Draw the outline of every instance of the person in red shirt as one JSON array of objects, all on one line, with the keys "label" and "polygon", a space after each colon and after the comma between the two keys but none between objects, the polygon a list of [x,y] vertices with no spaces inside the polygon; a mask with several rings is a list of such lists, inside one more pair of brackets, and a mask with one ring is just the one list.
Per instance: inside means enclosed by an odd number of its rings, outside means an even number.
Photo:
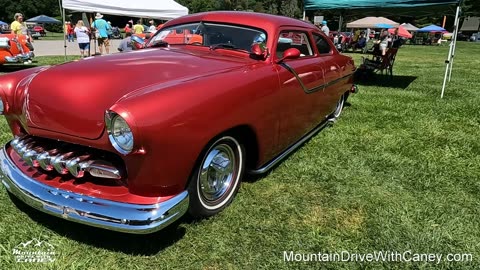
[{"label": "person in red shirt", "polygon": [[132,30],[130,26],[129,23],[127,23],[124,28],[125,33],[126,33],[130,32],[131,34]]},{"label": "person in red shirt", "polygon": [[67,26],[67,34],[68,42],[74,42],[74,28],[71,23],[68,23]]}]

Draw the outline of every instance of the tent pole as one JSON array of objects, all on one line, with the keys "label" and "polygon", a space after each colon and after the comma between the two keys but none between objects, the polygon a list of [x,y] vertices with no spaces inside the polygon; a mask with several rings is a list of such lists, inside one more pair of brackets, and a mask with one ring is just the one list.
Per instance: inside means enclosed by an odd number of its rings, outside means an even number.
[{"label": "tent pole", "polygon": [[[62,0],[59,0],[59,6],[62,17],[63,24],[62,25],[62,32],[66,31],[65,30],[65,9],[62,8]],[[64,53],[65,61],[67,61],[67,57],[66,48],[67,48],[66,43],[66,37],[64,32]]]},{"label": "tent pole", "polygon": [[341,32],[343,21],[343,16],[341,12],[340,14],[339,21],[338,32]]},{"label": "tent pole", "polygon": [[306,16],[306,12],[304,8],[303,13],[303,20],[305,20]]},{"label": "tent pole", "polygon": [[[64,53],[65,61],[67,61],[67,46],[65,32],[64,34]],[[63,14],[62,12],[63,16],[62,16],[63,18],[63,24],[62,26],[64,30],[65,28],[65,9],[63,9]]]},{"label": "tent pole", "polygon": [[[453,45],[453,49],[451,63],[449,73],[448,82],[452,81],[451,80],[451,76],[453,68],[454,58],[456,49],[456,45],[458,32],[460,17],[461,16],[457,16],[456,19],[454,27],[453,40],[452,39]],[[461,8],[459,11],[460,14],[461,10]]]},{"label": "tent pole", "polygon": [[[453,51],[453,41],[450,45],[448,57],[446,61],[446,66],[444,78],[441,95],[441,98],[443,98],[447,81],[449,70],[451,63]],[[457,5],[456,13],[455,22],[457,22],[459,15],[460,9],[460,5]],[[456,31],[454,34],[456,35]]]}]

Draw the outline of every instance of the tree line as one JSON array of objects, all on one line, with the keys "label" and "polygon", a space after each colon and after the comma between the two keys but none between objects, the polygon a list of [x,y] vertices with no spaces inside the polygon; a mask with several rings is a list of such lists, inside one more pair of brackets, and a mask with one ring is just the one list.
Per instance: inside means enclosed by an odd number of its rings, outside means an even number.
[{"label": "tree line", "polygon": [[[290,17],[301,18],[303,11],[303,0],[177,0],[177,2],[189,8],[190,13],[218,10],[248,10],[258,12],[281,15]],[[3,7],[3,12],[0,10],[0,20],[9,23],[13,20],[14,14],[18,12],[23,13],[27,19],[41,14],[53,17],[59,17],[61,14],[58,0],[24,0],[18,1],[4,0],[0,0],[0,7]],[[462,4],[464,16],[480,16],[480,0],[464,0]],[[329,12],[321,12],[327,14]]]}]

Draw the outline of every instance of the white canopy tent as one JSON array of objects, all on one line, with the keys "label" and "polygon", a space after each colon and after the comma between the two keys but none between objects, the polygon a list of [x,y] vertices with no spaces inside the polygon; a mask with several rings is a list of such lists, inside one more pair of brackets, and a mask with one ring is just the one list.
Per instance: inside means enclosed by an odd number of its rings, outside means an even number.
[{"label": "white canopy tent", "polygon": [[387,24],[393,27],[398,27],[399,23],[383,17],[367,17],[348,23],[347,24],[347,28],[379,28],[375,25],[383,24]]},{"label": "white canopy tent", "polygon": [[140,0],[136,1],[126,0],[105,0],[101,1],[95,0],[63,0],[62,5],[63,9],[85,12],[99,12],[103,14],[138,17],[143,18],[150,18],[167,20],[183,16],[188,14],[188,8],[185,7],[172,0],[152,1]]},{"label": "white canopy tent", "polygon": [[409,23],[402,23],[401,26],[403,26],[406,30],[414,32],[416,32],[419,28]]},{"label": "white canopy tent", "polygon": [[[167,20],[177,18],[188,14],[189,10],[185,7],[172,0],[151,1],[147,0],[139,0],[135,1],[127,0],[105,0],[101,1],[95,0],[58,0],[62,11],[63,22],[65,25],[65,9],[74,11],[95,13],[98,12],[104,14],[135,17]],[[67,57],[66,48],[67,48],[66,39],[64,39],[65,55],[65,61]]]}]

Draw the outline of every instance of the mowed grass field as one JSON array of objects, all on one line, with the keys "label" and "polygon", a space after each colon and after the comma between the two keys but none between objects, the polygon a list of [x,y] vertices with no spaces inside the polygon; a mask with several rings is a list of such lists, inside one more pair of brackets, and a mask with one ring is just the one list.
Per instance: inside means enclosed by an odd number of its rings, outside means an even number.
[{"label": "mowed grass field", "polygon": [[[323,130],[266,175],[255,179],[248,177],[233,203],[218,216],[198,222],[183,220],[176,225],[153,235],[129,235],[92,228],[49,216],[12,202],[4,188],[0,189],[0,269],[476,269],[480,267],[480,44],[458,43],[452,80],[448,85],[444,99],[439,99],[448,46],[405,46],[398,51],[393,80],[378,78],[371,83],[360,83],[360,93],[352,96],[340,119],[331,127]],[[284,251],[299,253],[371,253],[378,251],[443,254],[440,263],[430,262],[284,262]],[[55,246],[55,262],[41,264],[15,263],[12,248],[33,238],[46,241]],[[447,262],[446,255],[469,253],[474,259],[470,262]],[[3,118],[0,122],[2,145],[12,137]],[[38,58],[39,64],[63,61],[63,57],[53,58]],[[362,54],[351,54],[358,64]]]}]

